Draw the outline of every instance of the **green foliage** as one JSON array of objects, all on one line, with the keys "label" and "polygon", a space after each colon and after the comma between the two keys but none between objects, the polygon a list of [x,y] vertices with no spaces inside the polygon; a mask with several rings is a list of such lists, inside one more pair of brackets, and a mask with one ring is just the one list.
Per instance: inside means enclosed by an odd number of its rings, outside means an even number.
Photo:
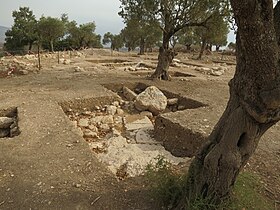
[{"label": "green foliage", "polygon": [[115,35],[109,32],[105,33],[103,37],[103,41],[102,41],[104,45],[109,44],[111,44],[111,47],[109,47],[113,50],[118,50],[123,47],[124,44],[122,35],[121,34]]},{"label": "green foliage", "polygon": [[195,30],[195,35],[200,38],[200,42],[205,41],[206,41],[206,43],[215,45],[224,46],[227,44],[227,35],[229,32],[229,25],[226,19],[222,16],[218,14],[216,14],[206,23],[205,27],[197,27]]},{"label": "green foliage", "polygon": [[14,24],[11,29],[6,32],[5,47],[6,50],[10,51],[19,50],[23,50],[25,45],[29,45],[29,50],[31,50],[32,46],[32,45],[37,38],[36,27],[37,22],[33,13],[28,7],[20,7],[18,11],[13,11],[12,16],[14,20]]},{"label": "green foliage", "polygon": [[186,27],[203,25],[210,19],[211,19],[214,13],[222,13],[226,14],[228,10],[228,1],[224,0],[204,0],[200,1],[180,0],[121,0],[121,11],[119,14],[124,18],[125,22],[128,20],[135,19],[140,22],[151,21],[157,22],[162,30],[163,34],[163,46],[165,49],[169,47],[169,42],[172,36],[174,36],[177,32]]},{"label": "green foliage", "polygon": [[57,18],[48,17],[44,17],[42,16],[39,21],[38,24],[38,32],[39,38],[40,40],[48,42],[50,45],[50,50],[53,51],[54,51],[54,42],[63,37],[65,32],[65,27],[64,22]]},{"label": "green foliage", "polygon": [[29,45],[29,50],[31,50],[32,46],[35,41],[39,41],[42,46],[46,49],[53,51],[56,49],[62,50],[75,48],[78,49],[85,47],[96,47],[100,48],[103,47],[101,43],[101,36],[94,33],[96,26],[94,22],[87,23],[77,26],[77,23],[74,21],[69,22],[68,14],[62,14],[60,20],[59,18],[47,17],[42,16],[38,22],[32,12],[28,7],[20,7],[18,11],[13,11],[14,24],[11,29],[6,32],[6,37],[5,50],[10,51],[19,50],[23,51],[26,45]]},{"label": "green foliage", "polygon": [[94,32],[96,28],[96,26],[94,22],[84,23],[86,24],[80,24],[79,27],[75,21],[72,21],[67,23],[68,35],[68,39],[71,44],[71,46],[75,48],[94,47],[102,47],[101,43],[101,39],[100,35],[96,35]]},{"label": "green foliage", "polygon": [[[233,192],[231,199],[225,202],[218,206],[211,203],[211,199],[207,198],[203,198],[198,195],[195,201],[188,202],[188,195],[187,191],[186,175],[175,173],[172,169],[171,164],[165,160],[161,155],[156,160],[156,164],[148,164],[146,171],[146,175],[150,184],[151,188],[151,195],[163,208],[168,209],[174,209],[178,208],[178,204],[188,210],[207,210],[211,209],[216,210],[236,210],[245,209],[268,210],[273,209],[273,202],[271,201],[260,193],[263,190],[259,180],[257,176],[247,172],[240,173],[238,177],[234,187]],[[183,201],[185,203],[180,203]]]},{"label": "green foliage", "polygon": [[245,209],[265,210],[269,210],[274,209],[274,206],[272,201],[262,195],[260,192],[264,190],[260,183],[260,179],[255,175],[251,173],[247,172],[242,172],[238,177],[234,187],[232,199],[231,203],[229,204],[229,208],[234,210]]},{"label": "green foliage", "polygon": [[168,209],[171,209],[176,206],[183,195],[185,190],[184,188],[184,184],[185,176],[180,176],[172,171],[171,168],[171,164],[165,160],[162,156],[159,156],[156,160],[156,164],[149,164],[147,167],[146,171],[146,175],[149,181],[151,188],[151,195],[162,205]]}]

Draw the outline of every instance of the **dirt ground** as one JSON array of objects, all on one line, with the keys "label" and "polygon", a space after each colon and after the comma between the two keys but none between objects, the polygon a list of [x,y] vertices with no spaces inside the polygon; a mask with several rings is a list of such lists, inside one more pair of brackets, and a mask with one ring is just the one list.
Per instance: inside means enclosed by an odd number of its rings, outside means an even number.
[{"label": "dirt ground", "polygon": [[[48,57],[42,57],[42,69],[37,71],[35,65],[23,73],[0,78],[0,110],[17,106],[18,112],[20,135],[13,138],[0,138],[0,209],[95,209],[99,210],[138,209],[158,209],[155,202],[150,197],[147,184],[142,177],[130,178],[120,181],[100,162],[89,148],[87,143],[82,137],[66,115],[60,105],[66,102],[85,101],[77,105],[82,109],[86,106],[94,106],[99,103],[109,101],[118,96],[106,87],[112,87],[124,84],[141,82],[159,87],[208,105],[198,115],[203,120],[207,119],[209,123],[208,130],[212,128],[222,114],[229,96],[228,89],[228,82],[233,77],[235,58],[231,56],[223,56],[219,54],[208,55],[201,61],[195,60],[193,54],[179,54],[176,58],[180,59],[180,64],[170,68],[173,81],[151,81],[146,77],[153,72],[157,59],[157,53],[152,53],[140,56],[135,53],[126,53],[114,52],[113,56],[109,50],[94,50],[90,49],[74,56],[67,53],[60,55],[60,64],[56,55]],[[280,174],[280,157],[279,124],[277,124],[264,135],[255,154],[244,169],[259,175],[265,187],[265,194],[277,203],[274,205],[280,209]],[[214,76],[208,73],[209,68],[221,66],[226,67],[225,73],[220,76]],[[134,66],[143,61],[149,67],[133,71]],[[194,119],[183,112],[180,117],[186,119],[190,122]],[[32,60],[35,64],[37,60]]]}]

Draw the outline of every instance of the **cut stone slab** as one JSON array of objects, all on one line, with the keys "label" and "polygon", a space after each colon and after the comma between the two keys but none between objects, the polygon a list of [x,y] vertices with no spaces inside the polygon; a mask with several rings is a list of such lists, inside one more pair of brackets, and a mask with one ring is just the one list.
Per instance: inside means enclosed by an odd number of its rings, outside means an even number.
[{"label": "cut stone slab", "polygon": [[5,117],[0,117],[0,129],[3,129],[8,128],[14,123],[14,119],[13,118]]},{"label": "cut stone slab", "polygon": [[135,136],[135,140],[137,144],[157,144],[160,142],[158,142],[154,139],[152,138],[150,134],[153,132],[153,129],[149,128],[142,128],[138,130]]},{"label": "cut stone slab", "polygon": [[153,125],[149,118],[145,116],[142,116],[138,115],[139,118],[134,121],[130,122],[128,121],[130,121],[129,117],[125,117],[125,127],[127,131],[131,131],[136,130],[143,128],[152,128],[152,130],[154,126]]},{"label": "cut stone slab", "polygon": [[[210,134],[218,120],[221,115],[213,111],[213,108],[206,107],[202,107],[197,109],[187,110],[162,114],[156,118],[155,123],[155,140],[162,142],[163,146],[174,155],[184,157],[186,156],[191,157],[197,154],[198,151],[205,142],[207,138]],[[211,118],[211,121],[207,120]]]}]

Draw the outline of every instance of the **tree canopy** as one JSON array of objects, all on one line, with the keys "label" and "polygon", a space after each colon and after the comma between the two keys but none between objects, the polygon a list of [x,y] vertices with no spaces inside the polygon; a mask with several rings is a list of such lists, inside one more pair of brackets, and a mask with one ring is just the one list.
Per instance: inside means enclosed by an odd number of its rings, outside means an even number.
[{"label": "tree canopy", "polygon": [[18,11],[13,11],[14,24],[11,29],[6,32],[6,36],[5,49],[11,52],[21,50],[22,52],[27,44],[30,51],[34,42],[36,41],[40,44],[46,49],[53,51],[56,49],[78,49],[86,47],[103,47],[101,43],[101,36],[94,33],[96,26],[94,22],[91,22],[78,25],[75,21],[69,21],[67,14],[62,14],[60,18],[50,17],[46,17],[42,16],[37,22],[32,10],[27,7],[20,7]]},{"label": "tree canopy", "polygon": [[31,10],[27,7],[20,7],[18,11],[14,11],[12,12],[12,16],[14,20],[14,24],[11,29],[6,32],[5,48],[8,50],[23,50],[24,45],[28,45],[28,48],[30,51],[34,42],[37,38],[36,30],[36,26],[37,22],[32,10]]},{"label": "tree canopy", "polygon": [[200,1],[180,0],[120,0],[121,4],[121,15],[125,21],[135,17],[140,23],[145,21],[152,22],[150,21],[157,22],[162,31],[162,43],[159,56],[159,60],[157,68],[152,77],[167,80],[169,79],[168,68],[176,53],[172,50],[169,50],[170,40],[175,34],[186,27],[197,26],[203,26],[216,14],[224,14],[229,10],[228,1],[224,0],[210,0],[212,1],[204,0]]}]

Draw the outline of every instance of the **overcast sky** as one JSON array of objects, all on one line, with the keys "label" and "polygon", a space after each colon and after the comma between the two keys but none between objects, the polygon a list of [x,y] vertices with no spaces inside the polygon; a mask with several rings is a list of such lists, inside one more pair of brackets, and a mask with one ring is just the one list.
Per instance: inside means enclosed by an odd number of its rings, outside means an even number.
[{"label": "overcast sky", "polygon": [[[95,21],[97,27],[95,32],[102,35],[105,33],[110,32],[117,35],[124,26],[120,17],[117,13],[119,12],[120,0],[0,0],[1,4],[0,9],[0,26],[4,26],[9,27],[13,24],[12,11],[18,10],[20,6],[25,6],[29,7],[33,11],[37,18],[40,18],[42,14],[45,16],[60,17],[62,13],[67,13],[70,20],[76,20],[79,24],[84,23]],[[228,38],[228,42],[235,42],[233,33],[231,33]]]},{"label": "overcast sky", "polygon": [[60,17],[62,13],[67,13],[70,20],[74,20],[79,23],[85,23],[95,21],[97,27],[96,32],[100,34],[104,34],[106,32],[111,32],[115,34],[119,33],[123,26],[122,19],[118,15],[119,10],[120,2],[119,0],[0,0],[1,4],[0,9],[0,25],[3,26],[9,27],[13,24],[12,11],[18,10],[20,6],[24,6],[28,7],[33,11],[37,18],[40,18],[42,14],[45,16]]}]

